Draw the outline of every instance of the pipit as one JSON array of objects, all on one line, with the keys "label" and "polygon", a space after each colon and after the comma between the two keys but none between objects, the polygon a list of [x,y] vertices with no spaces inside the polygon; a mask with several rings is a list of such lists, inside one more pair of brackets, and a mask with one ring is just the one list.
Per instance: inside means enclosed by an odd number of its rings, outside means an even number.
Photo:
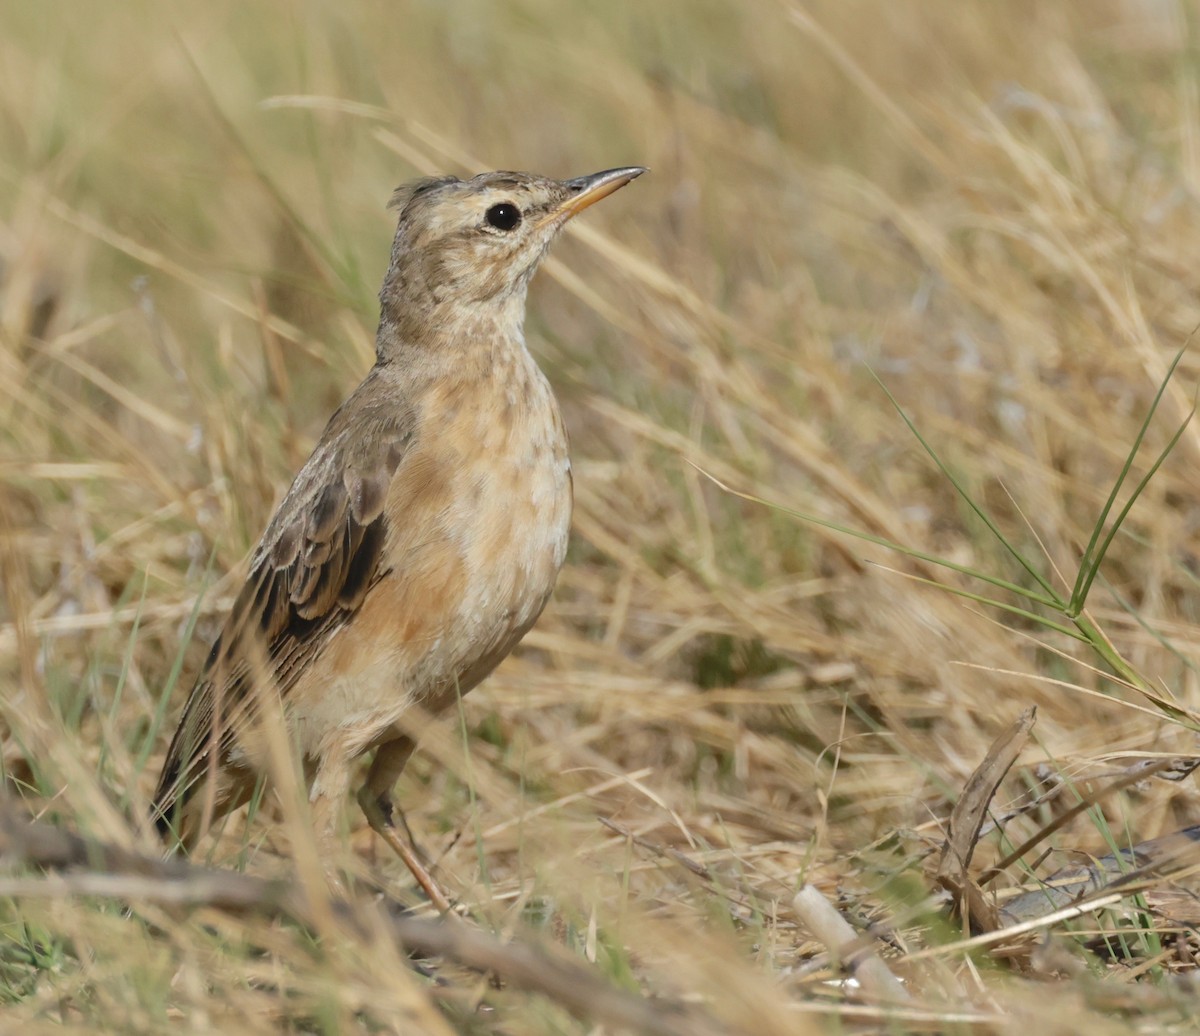
[{"label": "pipit", "polygon": [[271,761],[266,717],[277,715],[302,761],[319,840],[332,838],[358,756],[377,751],[358,798],[370,822],[426,883],[418,863],[392,826],[391,790],[415,747],[406,713],[437,714],[484,679],[529,630],[546,605],[565,557],[572,506],[572,479],[567,437],[550,385],[524,344],[523,325],[528,284],[552,240],[570,218],[646,171],[627,166],[565,181],[511,171],[418,180],[397,190],[398,225],[382,290],[376,364],[329,422],[253,552],[248,576],[188,698],[162,768],[153,808],[159,828],[189,850],[216,820],[247,802]]}]

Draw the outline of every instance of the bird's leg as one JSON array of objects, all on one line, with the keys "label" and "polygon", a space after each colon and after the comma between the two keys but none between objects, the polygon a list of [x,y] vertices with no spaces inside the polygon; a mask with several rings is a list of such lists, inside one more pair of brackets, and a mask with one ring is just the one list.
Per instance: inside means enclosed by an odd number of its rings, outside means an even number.
[{"label": "bird's leg", "polygon": [[451,910],[451,903],[415,853],[406,819],[401,815],[407,841],[396,829],[394,820],[395,810],[391,798],[391,791],[413,750],[415,744],[406,735],[380,746],[363,786],[358,793],[357,798],[370,827],[387,843],[406,866],[431,902],[443,915]]},{"label": "bird's leg", "polygon": [[412,836],[402,811],[398,811],[391,800],[391,792],[415,747],[414,741],[406,735],[397,734],[397,736],[382,743],[378,748],[359,795],[360,806],[367,810],[366,799],[375,802],[385,824],[394,827],[396,813],[400,812],[400,821],[411,843]]}]

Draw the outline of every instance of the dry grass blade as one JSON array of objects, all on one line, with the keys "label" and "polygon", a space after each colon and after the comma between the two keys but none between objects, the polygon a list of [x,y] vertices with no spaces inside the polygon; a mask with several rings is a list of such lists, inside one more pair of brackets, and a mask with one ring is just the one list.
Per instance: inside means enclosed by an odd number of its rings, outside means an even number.
[{"label": "dry grass blade", "polygon": [[985,757],[971,775],[952,812],[936,875],[938,882],[954,895],[966,925],[986,931],[994,930],[998,923],[996,908],[984,897],[979,885],[970,877],[969,866],[992,800],[999,786],[1023,748],[1036,720],[1036,707],[1026,708],[1010,727],[993,742]]}]

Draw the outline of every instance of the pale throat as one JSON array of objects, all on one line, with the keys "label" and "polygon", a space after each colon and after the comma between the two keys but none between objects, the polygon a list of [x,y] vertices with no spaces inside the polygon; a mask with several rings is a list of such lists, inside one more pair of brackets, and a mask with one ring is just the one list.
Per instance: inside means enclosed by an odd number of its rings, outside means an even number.
[{"label": "pale throat", "polygon": [[481,301],[447,300],[414,307],[390,306],[383,311],[377,339],[377,354],[380,361],[395,360],[451,367],[471,357],[480,362],[515,351],[525,352],[524,323],[526,304],[526,285],[522,283],[511,290]]}]

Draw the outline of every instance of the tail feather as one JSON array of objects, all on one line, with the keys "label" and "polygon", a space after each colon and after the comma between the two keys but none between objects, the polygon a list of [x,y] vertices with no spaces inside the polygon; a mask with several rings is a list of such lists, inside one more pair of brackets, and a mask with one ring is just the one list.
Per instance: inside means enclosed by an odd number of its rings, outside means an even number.
[{"label": "tail feather", "polygon": [[182,804],[178,789],[181,768],[178,760],[169,755],[162,771],[157,788],[152,801],[152,820],[160,836],[165,842],[176,837],[177,815]]},{"label": "tail feather", "polygon": [[190,760],[191,765],[185,767],[182,759],[169,752],[152,805],[152,820],[164,841],[189,853],[213,824],[251,799],[258,782],[257,775],[246,769],[225,764],[214,774],[209,774],[205,756]]}]

